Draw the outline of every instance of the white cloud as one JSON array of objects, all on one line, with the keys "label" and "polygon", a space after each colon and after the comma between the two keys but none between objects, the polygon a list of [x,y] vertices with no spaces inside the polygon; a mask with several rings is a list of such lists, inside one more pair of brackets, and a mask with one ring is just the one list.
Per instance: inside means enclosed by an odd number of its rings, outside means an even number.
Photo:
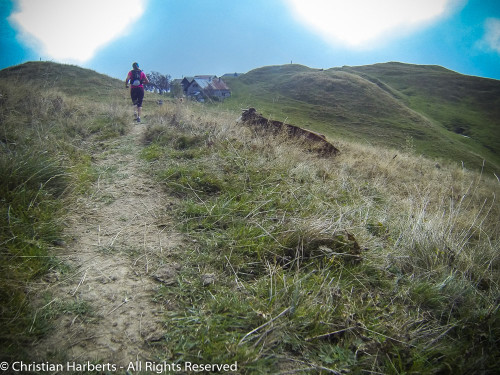
[{"label": "white cloud", "polygon": [[146,0],[17,0],[17,11],[9,18],[18,26],[24,39],[34,38],[42,47],[44,53],[57,60],[84,62],[92,58],[98,49],[111,41],[127,32],[127,28],[144,13]]},{"label": "white cloud", "polygon": [[352,47],[365,48],[377,43],[384,38],[391,38],[405,34],[416,28],[421,27],[446,14],[459,3],[463,4],[464,0],[285,0],[291,8],[297,19],[322,36],[327,42],[344,44]]},{"label": "white cloud", "polygon": [[489,48],[496,51],[496,52],[500,53],[500,18],[487,18],[484,25],[485,31],[484,36],[482,40],[482,44],[485,45]]}]

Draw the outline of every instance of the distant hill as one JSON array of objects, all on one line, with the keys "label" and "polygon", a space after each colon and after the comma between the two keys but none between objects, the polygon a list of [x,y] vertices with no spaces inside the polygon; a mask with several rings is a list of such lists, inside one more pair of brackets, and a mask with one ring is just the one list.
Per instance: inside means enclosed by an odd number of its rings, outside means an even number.
[{"label": "distant hill", "polygon": [[[267,117],[307,128],[323,133],[333,141],[337,138],[344,138],[383,147],[415,151],[430,157],[464,164],[466,168],[477,169],[482,167],[484,159],[486,170],[500,175],[500,81],[491,79],[463,75],[438,66],[416,65],[392,62],[354,67],[347,66],[322,70],[295,64],[262,67],[236,76],[227,75],[223,78],[232,91],[232,97],[220,106],[236,111],[253,106]],[[121,81],[96,72],[76,66],[46,62],[31,62],[0,70],[0,79],[7,78],[13,84],[26,84],[34,88],[49,88],[54,87],[69,95],[75,95],[98,101],[106,101],[111,98],[128,97]]]},{"label": "distant hill", "polygon": [[85,96],[97,99],[102,98],[109,98],[109,96],[118,92],[124,92],[124,86],[122,81],[94,71],[74,65],[49,62],[43,62],[33,61],[0,70],[0,79],[5,79],[14,84],[27,84],[34,88],[39,88],[48,89],[54,87],[69,95]]},{"label": "distant hill", "polygon": [[332,139],[339,136],[381,146],[399,149],[412,149],[433,158],[441,158],[464,164],[471,168],[481,168],[484,159],[486,168],[491,171],[500,171],[500,81],[463,75],[438,66],[415,65],[392,62],[365,66],[333,68],[327,70],[310,68],[296,64],[262,67],[237,77],[225,77],[226,81],[232,90],[232,98],[224,105],[234,109],[252,106],[269,117],[322,132]]}]

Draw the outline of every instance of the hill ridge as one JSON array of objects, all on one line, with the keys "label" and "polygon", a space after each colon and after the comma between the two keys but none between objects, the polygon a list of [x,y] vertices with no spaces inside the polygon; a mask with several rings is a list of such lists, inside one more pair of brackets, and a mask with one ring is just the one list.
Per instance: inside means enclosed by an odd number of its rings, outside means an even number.
[{"label": "hill ridge", "polygon": [[[245,107],[254,107],[269,117],[289,118],[289,122],[321,132],[334,139],[339,136],[354,139],[361,137],[368,140],[373,136],[373,144],[398,149],[405,148],[409,138],[418,152],[433,158],[444,159],[480,170],[486,160],[486,170],[498,173],[500,164],[500,122],[500,81],[486,78],[462,75],[437,65],[420,65],[391,62],[360,66],[348,66],[326,69],[315,69],[296,64],[258,68],[238,77],[228,77],[228,85],[233,89],[233,97],[225,106],[234,109],[236,103]],[[380,91],[368,88],[367,83],[375,85]]]}]

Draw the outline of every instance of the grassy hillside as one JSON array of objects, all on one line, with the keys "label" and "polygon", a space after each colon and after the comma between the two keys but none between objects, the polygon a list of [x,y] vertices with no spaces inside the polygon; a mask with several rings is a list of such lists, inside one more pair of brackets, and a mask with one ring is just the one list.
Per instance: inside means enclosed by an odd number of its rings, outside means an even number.
[{"label": "grassy hillside", "polygon": [[[150,177],[162,185],[170,203],[157,218],[157,228],[175,227],[184,239],[174,251],[163,251],[156,263],[168,265],[175,261],[177,270],[168,283],[159,284],[153,299],[164,322],[164,332],[153,341],[155,363],[238,363],[239,374],[299,373],[384,373],[495,374],[500,365],[499,339],[500,335],[500,227],[499,184],[496,178],[451,164],[436,168],[435,162],[417,155],[378,147],[337,137],[335,143],[342,151],[338,157],[323,158],[308,152],[299,140],[259,134],[235,122],[234,112],[215,106],[165,100],[163,106],[153,106],[153,97],[147,93],[141,139],[132,140]],[[0,250],[1,358],[31,361],[30,344],[52,329],[51,321],[70,314],[69,322],[86,317],[88,309],[75,311],[67,306],[78,297],[67,294],[67,301],[51,305],[51,295],[40,309],[33,311],[29,285],[38,281],[48,269],[57,268],[64,275],[71,272],[57,256],[65,210],[73,207],[81,194],[92,195],[99,187],[99,175],[93,155],[96,150],[107,152],[110,144],[119,144],[133,125],[126,111],[129,100],[120,82],[77,67],[36,62],[0,72],[1,120]],[[320,72],[297,66],[273,67],[287,76],[315,74],[330,75],[337,92],[347,95],[362,82],[367,99],[378,90],[359,75],[347,72]],[[372,124],[383,129],[384,121],[393,121],[401,113],[413,113],[385,88],[388,106],[385,120]],[[87,358],[65,358],[64,349],[43,361],[56,363],[59,358],[84,362]],[[33,78],[32,71],[48,71],[54,79]],[[259,86],[263,93],[280,82],[267,80]],[[100,83],[78,91],[91,77],[99,77]],[[233,83],[248,91],[252,86],[239,79]],[[143,248],[128,256],[136,264]],[[302,101],[288,97],[282,101],[304,105]],[[424,126],[427,120],[415,114],[415,121]],[[417,131],[409,120],[404,126]],[[109,362],[110,358],[99,358],[99,363]],[[266,69],[253,72],[267,75]]]},{"label": "grassy hillside", "polygon": [[36,313],[30,304],[35,296],[30,296],[30,283],[36,283],[48,270],[65,268],[56,258],[57,248],[62,242],[62,233],[67,206],[72,205],[78,195],[86,192],[98,175],[92,163],[93,152],[103,140],[112,139],[126,133],[126,118],[120,101],[125,100],[127,94],[120,82],[92,71],[74,66],[42,62],[31,62],[0,71],[0,254],[0,311],[2,326],[0,337],[1,357],[18,359],[30,350],[27,345],[45,332],[51,323],[41,317],[35,322]]},{"label": "grassy hillside", "polygon": [[255,107],[266,116],[322,132],[331,138],[341,137],[376,145],[400,149],[411,147],[418,152],[434,158],[441,158],[457,163],[464,162],[466,166],[477,169],[482,168],[484,159],[488,171],[498,171],[500,164],[500,109],[500,81],[464,76],[439,67],[392,63],[362,67],[348,67],[320,70],[298,65],[271,66],[257,69],[235,78],[226,78],[234,96],[224,104],[227,108],[237,109],[251,106]]},{"label": "grassy hillside", "polygon": [[356,373],[371,372],[389,374],[414,373],[493,373],[500,360],[498,349],[487,352],[486,347],[496,345],[500,319],[498,307],[498,205],[493,194],[498,194],[498,181],[455,167],[436,168],[433,161],[402,153],[395,160],[390,150],[341,141],[337,145],[344,151],[336,158],[320,158],[305,151],[301,144],[278,136],[263,137],[235,123],[233,113],[223,113],[213,107],[174,104],[162,107],[157,116],[165,121],[149,126],[144,137],[144,159],[150,162],[151,172],[179,202],[170,213],[191,242],[188,253],[177,254],[177,260],[185,271],[174,286],[160,289],[158,299],[167,303],[176,300],[182,308],[168,312],[166,342],[180,361],[239,362],[242,373]]},{"label": "grassy hillside", "polygon": [[424,114],[438,123],[448,130],[470,138],[488,150],[498,155],[500,151],[500,81],[491,79],[462,75],[437,66],[418,66],[396,63],[389,63],[362,67],[345,68],[362,74],[366,78],[385,83],[398,91],[407,105],[417,111]]},{"label": "grassy hillside", "polygon": [[10,67],[0,71],[0,77],[3,79],[8,79],[6,83],[14,87],[18,85],[26,86],[33,90],[46,90],[54,88],[65,94],[77,97],[86,97],[101,101],[108,102],[111,97],[115,97],[118,93],[119,89],[123,88],[123,83],[100,73],[73,65],[60,64],[48,62],[29,62],[24,64]]}]

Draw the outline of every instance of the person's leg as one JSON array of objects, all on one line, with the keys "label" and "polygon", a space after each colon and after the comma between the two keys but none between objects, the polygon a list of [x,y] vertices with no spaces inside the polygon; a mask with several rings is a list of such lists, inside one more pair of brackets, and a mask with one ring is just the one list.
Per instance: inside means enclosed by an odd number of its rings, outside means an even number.
[{"label": "person's leg", "polygon": [[134,115],[136,119],[138,115],[138,102],[137,91],[135,88],[131,88],[131,90],[130,92],[133,105],[134,109]]},{"label": "person's leg", "polygon": [[142,89],[138,89],[137,92],[137,114],[138,112],[137,121],[140,122],[141,120],[142,107],[142,103],[144,96],[144,90]]}]

